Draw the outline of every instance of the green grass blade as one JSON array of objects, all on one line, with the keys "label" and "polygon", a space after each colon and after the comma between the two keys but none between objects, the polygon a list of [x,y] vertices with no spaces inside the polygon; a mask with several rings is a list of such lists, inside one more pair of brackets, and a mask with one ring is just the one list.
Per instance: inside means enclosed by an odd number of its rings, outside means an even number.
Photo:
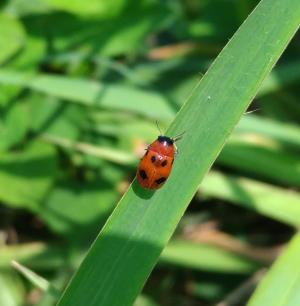
[{"label": "green grass blade", "polygon": [[53,295],[57,297],[59,296],[59,291],[55,288],[44,278],[37,274],[33,271],[17,262],[18,261],[12,261],[11,264],[14,268],[24,276],[30,282],[35,286],[41,290],[46,292],[48,291]]},{"label": "green grass blade", "polygon": [[300,290],[299,292],[300,280],[299,255],[300,251],[300,236],[298,233],[290,243],[287,250],[280,256],[266,276],[259,285],[247,305],[252,306],[270,305],[275,306],[294,306],[299,305],[300,301]]},{"label": "green grass blade", "polygon": [[236,127],[235,131],[240,134],[255,133],[269,137],[278,141],[281,143],[291,145],[296,147],[300,147],[300,129],[297,125],[280,122],[270,119],[261,117],[254,115],[249,115],[251,116],[245,115]]},{"label": "green grass blade", "polygon": [[60,98],[73,103],[113,110],[119,110],[128,111],[153,118],[158,118],[161,120],[169,120],[173,118],[174,112],[169,104],[168,100],[164,96],[152,91],[139,89],[120,84],[115,84],[111,85],[84,79],[76,79],[62,76],[41,74],[35,75],[6,70],[0,70],[0,83],[25,87],[35,91]]},{"label": "green grass blade", "polygon": [[218,159],[218,164],[225,165],[234,169],[237,169],[244,173],[250,173],[253,175],[286,185],[300,186],[300,164],[299,157],[296,153],[291,153],[280,148],[269,148],[264,146],[243,141],[239,139],[231,139],[224,148]]},{"label": "green grass blade", "polygon": [[60,147],[68,149],[75,150],[79,152],[100,158],[102,158],[115,163],[123,165],[133,164],[136,160],[134,155],[126,152],[120,151],[113,149],[92,145],[88,143],[72,142],[71,140],[59,137],[57,137],[47,134],[42,134],[41,139],[52,144],[54,144]]},{"label": "green grass blade", "polygon": [[26,297],[26,291],[25,286],[22,280],[16,272],[14,273],[11,271],[2,271],[1,269],[0,274],[0,305],[11,306],[15,306],[24,305],[23,301]]},{"label": "green grass blade", "polygon": [[220,273],[230,273],[245,274],[253,272],[259,267],[259,264],[249,259],[242,257],[242,256],[220,248],[215,246],[188,241],[180,240],[176,240],[169,243],[162,253],[160,259],[161,262],[171,264],[178,266],[188,267],[194,269],[198,269],[202,271],[206,271]]},{"label": "green grass blade", "polygon": [[49,267],[54,269],[62,266],[65,261],[65,254],[63,249],[58,246],[47,245],[41,242],[34,242],[32,243],[27,243],[16,245],[4,246],[0,246],[0,269],[4,270],[8,268],[12,260],[17,261],[33,269],[49,269]]},{"label": "green grass blade", "polygon": [[297,192],[281,188],[250,179],[230,176],[226,176],[220,173],[211,171],[205,178],[200,187],[200,194],[227,200],[234,204],[253,210],[259,213],[294,226],[299,226],[300,222],[300,194]]},{"label": "green grass blade", "polygon": [[145,192],[134,182],[120,202],[91,248],[87,256],[59,302],[59,306],[83,305],[88,306],[96,306],[131,305],[138,294],[157,261],[162,250],[170,238],[203,177],[216,158],[226,140],[258,90],[260,85],[275,63],[298,28],[300,13],[300,4],[298,0],[263,0],[238,31],[218,57],[175,119],[167,134],[172,136],[186,130],[185,136],[179,144],[179,152],[172,175],[163,188],[156,192]]},{"label": "green grass blade", "polygon": [[17,53],[20,48],[22,48],[25,43],[25,32],[22,26],[22,23],[16,19],[6,14],[0,13],[0,62],[1,64],[11,57]]}]

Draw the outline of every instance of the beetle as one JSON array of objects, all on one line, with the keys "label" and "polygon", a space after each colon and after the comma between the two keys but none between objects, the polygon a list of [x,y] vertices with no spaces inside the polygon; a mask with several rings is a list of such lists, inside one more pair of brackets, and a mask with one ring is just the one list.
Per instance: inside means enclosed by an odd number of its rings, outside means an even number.
[{"label": "beetle", "polygon": [[182,133],[173,138],[163,135],[157,136],[159,137],[148,146],[144,155],[141,160],[137,169],[137,180],[140,186],[146,189],[155,190],[161,188],[169,176],[171,172],[174,160],[177,153],[177,148],[175,142],[179,140],[184,133]]}]

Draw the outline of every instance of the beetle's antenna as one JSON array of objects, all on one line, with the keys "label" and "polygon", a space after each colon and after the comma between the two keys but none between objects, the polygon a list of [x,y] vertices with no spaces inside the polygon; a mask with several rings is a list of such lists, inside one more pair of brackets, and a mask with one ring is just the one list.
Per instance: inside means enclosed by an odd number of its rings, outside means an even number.
[{"label": "beetle's antenna", "polygon": [[157,120],[155,121],[156,123],[156,125],[160,133],[161,136],[162,134],[162,133]]},{"label": "beetle's antenna", "polygon": [[185,131],[177,135],[173,138],[171,139],[175,142],[181,139],[186,132]]}]

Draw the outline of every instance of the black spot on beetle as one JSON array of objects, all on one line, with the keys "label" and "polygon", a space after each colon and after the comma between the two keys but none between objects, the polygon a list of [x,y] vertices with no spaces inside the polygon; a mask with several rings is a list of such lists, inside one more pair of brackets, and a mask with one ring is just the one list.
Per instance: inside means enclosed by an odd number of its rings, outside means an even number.
[{"label": "black spot on beetle", "polygon": [[164,160],[161,164],[162,167],[165,167],[167,164],[167,160]]},{"label": "black spot on beetle", "polygon": [[152,163],[153,163],[157,160],[156,159],[154,155],[150,157],[152,158],[151,159]]},{"label": "black spot on beetle", "polygon": [[161,184],[166,181],[166,178],[164,177],[162,177],[154,181],[159,185],[160,184]]},{"label": "black spot on beetle", "polygon": [[139,170],[139,173],[142,179],[144,180],[148,178],[147,174],[146,174],[145,170]]}]

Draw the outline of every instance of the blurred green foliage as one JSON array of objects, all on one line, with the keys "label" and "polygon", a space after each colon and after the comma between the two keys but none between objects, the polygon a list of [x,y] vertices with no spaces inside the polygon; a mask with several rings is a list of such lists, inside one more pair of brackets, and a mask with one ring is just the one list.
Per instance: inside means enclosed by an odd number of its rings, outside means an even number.
[{"label": "blurred green foliage", "polygon": [[[146,144],[157,136],[156,119],[164,129],[168,125],[206,70],[228,40],[259,1],[253,0],[236,1],[232,0],[167,0],[68,1],[64,0],[8,0],[1,3],[0,24],[0,305],[6,306],[31,305],[52,306],[56,301],[49,292],[44,294],[10,267],[10,259],[16,259],[47,279],[57,290],[62,290],[129,183],[135,174],[135,166]],[[267,262],[258,255],[258,247],[272,257],[273,247],[286,243],[300,223],[300,126],[299,86],[300,82],[300,36],[296,35],[278,64],[263,85],[252,107],[258,111],[244,116],[216,163],[214,172],[208,175],[182,221],[174,240],[163,254],[160,264],[151,276],[136,305],[210,305],[224,298],[248,279],[251,273]],[[210,231],[210,238],[196,243],[185,236],[190,229],[195,233],[211,224],[215,226]],[[217,233],[225,233],[231,237],[226,247],[219,242]],[[253,250],[249,256],[236,247],[236,242]]]}]

